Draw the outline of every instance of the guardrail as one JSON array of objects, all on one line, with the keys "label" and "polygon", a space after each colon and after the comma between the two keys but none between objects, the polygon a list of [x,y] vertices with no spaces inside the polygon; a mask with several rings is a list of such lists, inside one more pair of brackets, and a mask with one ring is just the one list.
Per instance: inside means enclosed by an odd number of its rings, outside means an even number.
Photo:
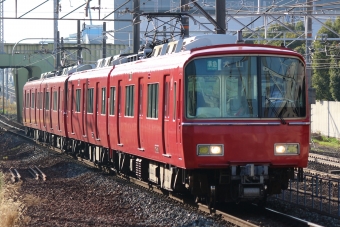
[{"label": "guardrail", "polygon": [[332,216],[339,218],[340,216],[340,180],[336,179],[321,177],[317,175],[305,174],[302,183],[295,180],[289,182],[288,189],[282,191],[281,195],[276,195],[275,197],[282,200],[299,205],[317,210],[323,212],[330,214]]}]

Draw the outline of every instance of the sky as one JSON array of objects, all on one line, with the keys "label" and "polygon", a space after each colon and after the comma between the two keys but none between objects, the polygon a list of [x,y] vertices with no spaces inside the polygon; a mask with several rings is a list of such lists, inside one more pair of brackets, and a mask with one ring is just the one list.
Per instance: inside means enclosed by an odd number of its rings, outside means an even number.
[{"label": "sky", "polygon": [[[4,39],[5,43],[16,43],[20,41],[20,43],[38,43],[40,38],[54,38],[54,24],[53,20],[11,19],[4,19]],[[54,0],[17,0],[17,17],[28,18],[53,18],[54,14],[53,10]],[[60,37],[67,37],[71,34],[77,33],[77,20],[59,20],[58,25],[58,29],[60,33]],[[60,0],[61,10],[59,13],[59,18],[60,18],[84,4],[86,0]],[[15,18],[16,13],[15,10],[15,0],[6,0],[3,2],[4,10],[4,18]],[[113,11],[113,0],[101,0],[101,18]],[[90,17],[85,17],[84,10],[85,6],[82,6],[76,11],[64,18],[90,19]],[[92,9],[91,14],[92,18],[98,18],[98,10],[93,11]],[[92,0],[89,6],[94,7],[98,6],[98,1]],[[93,24],[103,24],[103,22],[97,22],[93,21]],[[107,17],[113,19],[113,14]],[[91,24],[88,20],[85,24]],[[37,8],[30,12],[28,12],[34,8]],[[81,20],[82,25],[84,21]],[[26,39],[28,40],[21,40]]]}]

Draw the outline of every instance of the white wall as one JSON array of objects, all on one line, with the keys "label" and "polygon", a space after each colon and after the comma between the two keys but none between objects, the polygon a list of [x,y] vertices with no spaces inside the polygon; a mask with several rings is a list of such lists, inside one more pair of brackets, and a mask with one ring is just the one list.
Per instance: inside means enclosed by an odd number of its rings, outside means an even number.
[{"label": "white wall", "polygon": [[340,102],[330,101],[317,101],[316,104],[312,104],[311,106],[311,110],[312,118],[311,129],[312,133],[320,133],[325,136],[333,137],[338,138],[340,139]]}]

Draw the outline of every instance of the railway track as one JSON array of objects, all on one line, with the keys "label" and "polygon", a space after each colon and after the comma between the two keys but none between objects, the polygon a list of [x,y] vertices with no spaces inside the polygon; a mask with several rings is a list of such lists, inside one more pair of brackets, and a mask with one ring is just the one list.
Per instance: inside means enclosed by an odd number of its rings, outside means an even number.
[{"label": "railway track", "polygon": [[[133,178],[128,177],[124,175],[116,173],[117,176],[125,180],[140,186],[146,189],[163,195],[183,204],[189,205],[197,209],[206,213],[220,216],[224,220],[234,226],[246,226],[253,227],[258,225],[252,223],[248,221],[248,218],[242,218],[243,214],[238,214],[232,215],[227,213],[222,209],[210,209],[204,204],[199,203],[195,203],[189,199],[160,189],[156,186],[140,180]],[[249,212],[256,210],[256,215],[261,215],[257,212],[262,212],[262,215],[273,218],[280,226],[301,226],[321,226],[316,224],[291,216],[285,214],[268,208],[260,209],[258,207],[249,210]],[[11,126],[9,122],[1,121],[0,119],[1,128],[9,132],[13,133],[26,139],[31,139],[24,135],[23,130],[15,126]],[[34,179],[38,180],[46,180],[47,176],[36,166],[30,166],[28,170]],[[20,175],[16,169],[10,169],[11,174],[14,182],[18,181],[21,179]],[[81,162],[89,166],[94,167],[98,167],[97,165],[87,160],[78,157],[77,159]],[[62,152],[56,148],[53,148],[53,151]],[[40,145],[47,146],[43,143],[39,143]],[[109,171],[114,171],[113,169],[109,169]]]},{"label": "railway track", "polygon": [[308,161],[311,162],[326,165],[333,167],[340,168],[340,159],[333,157],[311,153],[309,155]]},{"label": "railway track", "polygon": [[[46,181],[47,179],[47,178],[46,174],[41,171],[37,166],[29,166],[27,170],[30,175],[35,179],[37,180],[41,180]],[[18,170],[14,168],[10,168],[9,171],[11,175],[11,180],[13,183],[22,180],[22,177]]]}]

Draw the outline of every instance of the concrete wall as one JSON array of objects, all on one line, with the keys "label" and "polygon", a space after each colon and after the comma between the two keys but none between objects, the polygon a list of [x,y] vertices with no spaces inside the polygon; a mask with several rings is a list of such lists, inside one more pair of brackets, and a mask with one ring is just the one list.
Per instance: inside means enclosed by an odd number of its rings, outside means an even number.
[{"label": "concrete wall", "polygon": [[317,101],[316,103],[311,106],[312,121],[311,128],[312,133],[320,133],[325,136],[332,137],[340,139],[340,102],[330,101]]}]

